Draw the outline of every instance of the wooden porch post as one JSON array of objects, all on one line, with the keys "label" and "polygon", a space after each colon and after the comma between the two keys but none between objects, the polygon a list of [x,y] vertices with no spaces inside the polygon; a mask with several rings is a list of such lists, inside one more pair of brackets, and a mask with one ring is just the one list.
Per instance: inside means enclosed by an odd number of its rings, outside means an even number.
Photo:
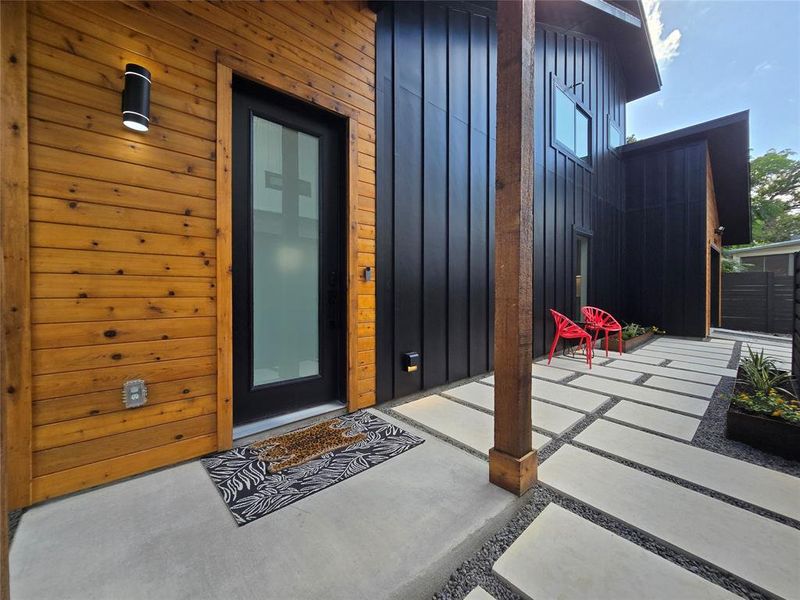
[{"label": "wooden porch post", "polygon": [[531,404],[532,322],[532,262],[533,130],[534,0],[507,0],[497,3],[497,120],[495,253],[496,265],[494,446],[489,453],[490,482],[521,496],[536,483],[538,453],[532,447]]}]

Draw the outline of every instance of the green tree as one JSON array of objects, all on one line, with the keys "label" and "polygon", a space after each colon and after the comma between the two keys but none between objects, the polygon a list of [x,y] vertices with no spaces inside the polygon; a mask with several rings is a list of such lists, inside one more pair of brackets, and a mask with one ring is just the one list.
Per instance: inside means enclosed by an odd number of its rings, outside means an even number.
[{"label": "green tree", "polygon": [[778,242],[800,237],[800,160],[794,159],[795,153],[788,149],[778,151],[771,149],[763,155],[751,160],[750,166],[751,178],[751,204],[753,243],[758,244]]}]

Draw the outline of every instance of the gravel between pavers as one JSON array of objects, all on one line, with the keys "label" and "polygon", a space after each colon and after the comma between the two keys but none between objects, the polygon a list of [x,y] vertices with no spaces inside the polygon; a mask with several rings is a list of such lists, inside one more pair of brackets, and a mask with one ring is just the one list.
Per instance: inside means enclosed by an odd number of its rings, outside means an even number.
[{"label": "gravel between pavers", "polygon": [[498,600],[516,600],[521,598],[492,573],[492,566],[506,550],[521,534],[549,503],[553,502],[581,517],[670,561],[693,573],[738,595],[753,600],[765,600],[769,597],[742,581],[722,571],[677,551],[646,535],[582,503],[563,496],[541,485],[537,485],[529,494],[530,500],[513,519],[486,543],[477,554],[462,564],[451,576],[444,588],[434,596],[434,600],[461,600],[479,584]]},{"label": "gravel between pavers", "polygon": [[[530,501],[471,558],[464,562],[451,576],[444,588],[434,596],[434,600],[461,600],[479,584],[498,600],[516,600],[521,598],[492,573],[492,566],[506,550],[551,501],[588,520],[742,597],[758,600],[770,598],[741,579],[666,545],[646,534],[632,528],[618,520],[542,485],[538,485],[528,493]],[[796,476],[800,476],[800,463],[771,455],[748,446],[725,438],[725,419],[734,382],[733,378],[723,377],[717,388],[692,442],[695,446]],[[773,519],[791,527],[800,528],[799,523],[718,493],[580,444],[574,445],[638,470]],[[539,454],[540,463],[544,461],[619,402],[620,398],[614,397],[595,413],[591,414],[545,447]],[[736,343],[729,366],[734,369],[738,363],[742,343]]]}]

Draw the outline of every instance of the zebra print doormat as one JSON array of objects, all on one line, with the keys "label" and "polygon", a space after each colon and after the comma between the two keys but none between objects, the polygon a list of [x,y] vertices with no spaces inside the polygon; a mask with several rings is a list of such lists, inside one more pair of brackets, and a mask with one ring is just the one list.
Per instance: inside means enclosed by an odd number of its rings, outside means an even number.
[{"label": "zebra print doormat", "polygon": [[300,464],[284,467],[285,459],[277,456],[277,463],[265,458],[265,448],[270,448],[267,441],[240,447],[205,458],[201,461],[238,526],[244,525],[347,479],[421,444],[424,440],[366,411],[360,411],[330,420],[332,428],[346,431],[346,437],[352,437],[353,443],[335,448]]}]

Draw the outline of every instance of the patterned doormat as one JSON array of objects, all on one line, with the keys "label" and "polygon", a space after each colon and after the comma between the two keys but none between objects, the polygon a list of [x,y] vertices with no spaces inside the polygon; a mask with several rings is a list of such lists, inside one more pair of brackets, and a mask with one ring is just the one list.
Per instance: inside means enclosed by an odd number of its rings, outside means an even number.
[{"label": "patterned doormat", "polygon": [[[268,440],[240,447],[205,458],[201,461],[238,525],[246,524],[327,488],[394,457],[424,442],[424,440],[366,411],[359,411],[295,432]],[[310,443],[308,433],[315,431],[321,433],[328,448],[334,448],[320,454],[320,444]],[[312,457],[299,465],[301,454]],[[349,437],[352,441],[343,445]]]}]

